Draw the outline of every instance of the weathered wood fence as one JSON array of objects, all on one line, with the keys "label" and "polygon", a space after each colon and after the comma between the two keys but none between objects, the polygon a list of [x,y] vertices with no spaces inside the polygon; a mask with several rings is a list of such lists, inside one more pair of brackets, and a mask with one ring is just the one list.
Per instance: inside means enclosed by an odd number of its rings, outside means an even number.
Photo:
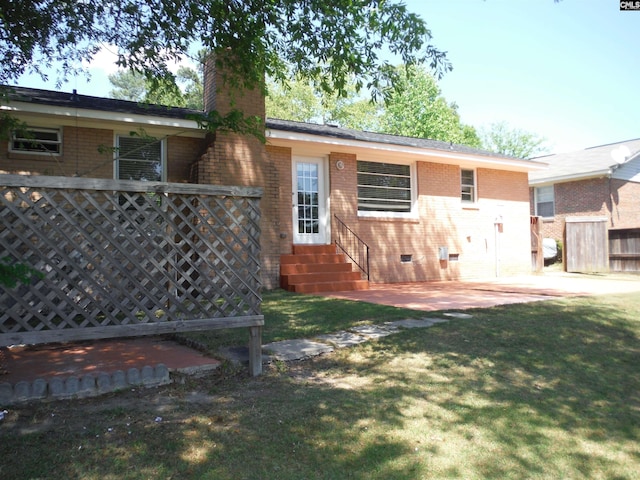
[{"label": "weathered wood fence", "polygon": [[565,224],[565,237],[564,246],[565,250],[566,272],[572,272],[585,273],[608,272],[609,268],[607,226],[607,217],[567,217]]},{"label": "weathered wood fence", "polygon": [[531,247],[531,257],[532,271],[540,274],[543,270],[544,265],[543,242],[543,238],[541,232],[541,217],[531,216],[530,221]]},{"label": "weathered wood fence", "polygon": [[28,285],[0,289],[0,346],[168,333],[238,327],[249,327],[250,369],[255,376],[261,372],[261,330],[265,320],[260,310],[261,300],[259,226],[261,189],[251,188],[38,176],[0,175],[0,257],[25,264],[40,272]]},{"label": "weathered wood fence", "polygon": [[624,230],[609,230],[609,265],[611,271],[620,272],[640,272],[640,229],[626,229]]}]

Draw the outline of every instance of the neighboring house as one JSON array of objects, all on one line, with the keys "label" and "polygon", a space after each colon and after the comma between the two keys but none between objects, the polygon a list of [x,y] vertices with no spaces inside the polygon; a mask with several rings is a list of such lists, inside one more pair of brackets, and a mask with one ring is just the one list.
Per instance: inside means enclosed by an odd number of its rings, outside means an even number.
[{"label": "neighboring house", "polygon": [[[529,173],[531,214],[542,217],[542,236],[562,241],[566,233],[566,223],[596,217],[606,224],[607,235],[613,254],[640,253],[636,247],[626,248],[622,244],[622,251],[616,242],[626,243],[640,241],[640,138],[616,143],[593,147],[582,150],[536,158],[535,160],[549,164],[549,169]],[[618,270],[614,262],[611,267]]]},{"label": "neighboring house", "polygon": [[[368,245],[371,282],[400,282],[478,278],[529,273],[531,268],[528,173],[545,167],[543,163],[512,158],[449,143],[356,131],[337,127],[266,119],[266,145],[253,137],[225,133],[207,134],[188,116],[196,112],[183,109],[141,105],[132,102],[16,87],[7,106],[1,107],[29,125],[33,136],[26,138],[15,138],[0,147],[0,173],[57,175],[253,186],[263,187],[261,237],[263,284],[268,288],[278,287],[281,262],[292,262],[293,245],[332,245],[342,221]],[[233,95],[213,89],[214,72],[208,70],[205,81],[205,106],[224,112],[232,105],[250,115],[264,116],[264,100],[258,92],[244,92]],[[350,288],[346,284],[324,277],[321,289]],[[289,287],[301,280],[292,277],[282,283]],[[130,135],[141,129],[146,135]]]}]

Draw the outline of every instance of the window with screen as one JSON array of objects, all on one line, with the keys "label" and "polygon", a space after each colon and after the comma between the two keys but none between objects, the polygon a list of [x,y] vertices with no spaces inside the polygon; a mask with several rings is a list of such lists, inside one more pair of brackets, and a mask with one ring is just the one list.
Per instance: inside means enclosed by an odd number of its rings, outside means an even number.
[{"label": "window with screen", "polygon": [[357,182],[358,212],[410,213],[412,208],[412,188],[411,169],[410,165],[372,162],[368,161],[357,161]]},{"label": "window with screen", "polygon": [[164,142],[160,140],[147,138],[123,136],[118,136],[116,171],[116,178],[120,180],[153,181],[164,181],[164,163],[163,159],[164,153]]},{"label": "window with screen", "polygon": [[62,137],[60,129],[42,128],[28,128],[23,130],[18,130],[13,132],[10,144],[10,151],[18,153],[40,154],[49,155],[60,155],[62,150]]},{"label": "window with screen", "polygon": [[551,186],[537,187],[535,189],[535,197],[536,215],[543,217],[552,217],[555,215],[554,196],[554,185],[549,185]]},{"label": "window with screen", "polygon": [[462,202],[468,203],[472,203],[476,201],[476,195],[475,170],[461,169],[461,198]]}]

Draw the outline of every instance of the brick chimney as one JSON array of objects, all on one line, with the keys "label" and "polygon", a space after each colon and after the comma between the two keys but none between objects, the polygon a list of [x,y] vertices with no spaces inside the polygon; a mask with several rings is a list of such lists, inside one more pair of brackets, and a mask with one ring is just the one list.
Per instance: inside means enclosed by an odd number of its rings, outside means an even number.
[{"label": "brick chimney", "polygon": [[239,80],[232,78],[226,74],[225,70],[231,66],[234,62],[227,60],[231,53],[226,51],[227,62],[222,61],[221,54],[217,54],[218,62],[213,54],[205,61],[203,83],[205,112],[216,110],[224,115],[234,109],[239,110],[249,116],[257,116],[261,118],[264,125],[265,113],[265,107],[264,96],[261,85],[249,90],[238,85]]},{"label": "brick chimney", "polygon": [[[206,151],[198,161],[196,167],[196,183],[251,186],[264,186],[264,180],[257,167],[264,164],[266,160],[266,146],[256,137],[225,132],[217,132],[207,138],[208,143]],[[217,110],[222,116],[233,110],[239,110],[246,116],[257,116],[264,126],[265,120],[265,101],[262,85],[251,89],[244,89],[226,75],[224,69],[233,62],[218,62],[213,55],[207,59],[204,69],[203,87],[205,111]],[[230,51],[224,54],[230,56]]]},{"label": "brick chimney", "polygon": [[[278,284],[279,262],[279,237],[280,179],[277,169],[267,152],[266,145],[255,136],[219,131],[208,136],[208,144],[205,152],[194,165],[197,183],[233,186],[243,186],[262,187],[263,195],[260,203],[261,215],[261,272],[264,284],[268,288],[275,288]],[[265,126],[265,100],[262,85],[252,89],[239,88],[237,83],[227,79],[223,69],[233,62],[216,62],[211,56],[204,67],[204,103],[206,111],[216,110],[223,115],[234,109],[239,110],[246,116],[257,116]]]}]

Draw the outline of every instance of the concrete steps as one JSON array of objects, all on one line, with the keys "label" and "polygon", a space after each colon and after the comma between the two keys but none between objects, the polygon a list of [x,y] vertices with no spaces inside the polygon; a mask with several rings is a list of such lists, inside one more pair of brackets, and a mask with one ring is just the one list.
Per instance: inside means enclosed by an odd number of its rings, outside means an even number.
[{"label": "concrete steps", "polygon": [[365,290],[369,288],[368,280],[362,280],[360,272],[354,270],[352,264],[348,262],[343,254],[337,254],[335,245],[294,245],[292,254],[282,255],[280,259],[280,283],[282,288],[289,291],[299,293],[316,293],[361,290]]}]

